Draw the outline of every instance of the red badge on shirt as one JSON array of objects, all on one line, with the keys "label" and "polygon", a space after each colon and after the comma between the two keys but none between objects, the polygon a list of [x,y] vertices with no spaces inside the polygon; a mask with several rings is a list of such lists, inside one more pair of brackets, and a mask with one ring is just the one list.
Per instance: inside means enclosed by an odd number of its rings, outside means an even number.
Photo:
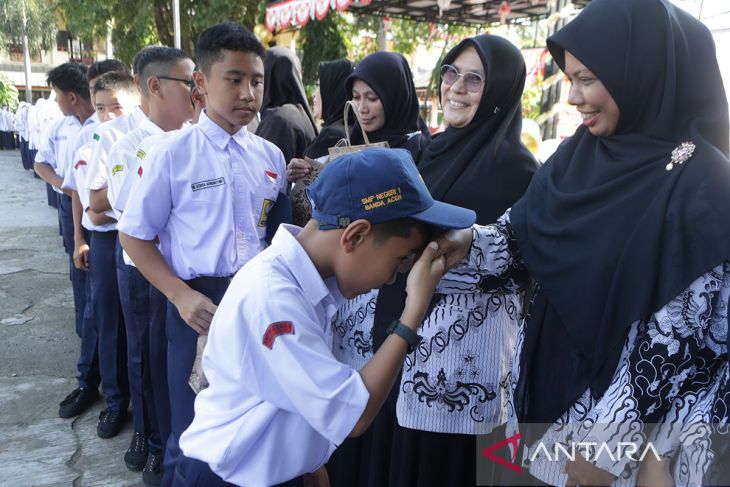
[{"label": "red badge on shirt", "polygon": [[279,336],[285,334],[294,334],[295,332],[294,327],[292,322],[288,321],[283,321],[270,324],[267,328],[263,336],[262,344],[268,348],[272,349],[275,339]]},{"label": "red badge on shirt", "polygon": [[83,165],[83,166],[87,165],[87,162],[84,160],[80,160],[75,164],[74,168],[78,170],[79,167]]},{"label": "red badge on shirt", "polygon": [[138,174],[140,178],[143,174],[143,168],[141,165],[138,169],[137,174],[138,172]]}]

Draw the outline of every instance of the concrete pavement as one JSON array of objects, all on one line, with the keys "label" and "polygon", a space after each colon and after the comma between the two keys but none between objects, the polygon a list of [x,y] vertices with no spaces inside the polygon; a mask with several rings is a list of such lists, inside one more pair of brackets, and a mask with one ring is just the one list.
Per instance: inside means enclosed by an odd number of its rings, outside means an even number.
[{"label": "concrete pavement", "polygon": [[89,411],[74,419],[60,419],[57,414],[59,402],[76,387],[75,366],[79,344],[74,328],[73,301],[68,273],[68,258],[64,252],[59,234],[56,210],[47,206],[44,183],[22,168],[18,151],[1,151],[0,156],[0,486],[142,486],[141,474],[126,469],[122,458],[132,436],[131,419],[117,438],[106,440],[96,437],[96,427],[99,413],[104,407],[101,399]]}]

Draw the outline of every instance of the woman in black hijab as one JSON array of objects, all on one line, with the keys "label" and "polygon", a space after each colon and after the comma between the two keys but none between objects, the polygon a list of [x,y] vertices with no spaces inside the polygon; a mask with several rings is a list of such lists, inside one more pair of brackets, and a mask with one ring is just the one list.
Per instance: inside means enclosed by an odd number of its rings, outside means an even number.
[{"label": "woman in black hijab", "polygon": [[319,95],[321,102],[321,117],[324,122],[319,134],[304,152],[305,156],[315,159],[328,155],[328,149],[345,137],[344,120],[344,106],[348,98],[344,82],[353,70],[353,63],[345,59],[319,63]]},{"label": "woman in black hijab", "polygon": [[[363,128],[371,142],[388,142],[389,148],[400,148],[408,150],[416,163],[430,139],[428,131],[422,131],[417,96],[412,74],[406,60],[401,54],[390,52],[376,52],[363,59],[347,79],[345,85],[348,96],[358,106],[363,122]],[[330,458],[327,466],[332,487],[379,487],[387,483],[391,441],[395,419],[394,401],[390,401],[390,406],[386,405],[365,434],[360,437],[347,439]],[[374,290],[347,301],[340,309],[331,323],[334,333],[333,354],[339,360],[358,371],[373,354],[372,326],[378,290]],[[361,127],[356,123],[350,130],[350,139],[353,145],[364,144]]]},{"label": "woman in black hijab", "polygon": [[[701,23],[665,0],[593,0],[574,20],[547,41],[550,52],[572,82],[569,100],[582,113],[583,124],[537,172],[525,196],[496,225],[476,228],[468,266],[483,275],[503,276],[524,265],[535,282],[531,303],[518,339],[510,432],[515,433],[520,420],[523,459],[531,474],[550,484],[609,485],[617,476],[630,483],[637,470],[627,455],[616,455],[621,441],[642,447],[648,426],[660,419],[696,371],[727,360],[727,323],[730,274],[730,165],[728,161],[728,109],[711,34]],[[569,448],[582,441],[599,442],[587,460],[581,455],[568,462],[539,454],[538,448],[552,452],[556,443]],[[604,442],[615,457],[605,454]]]},{"label": "woman in black hijab", "polygon": [[264,61],[265,76],[264,81],[264,96],[261,109],[261,121],[256,130],[256,134],[273,143],[281,150],[287,162],[296,157],[301,158],[305,150],[311,143],[317,134],[316,124],[309,108],[301,77],[301,65],[295,54],[289,49],[282,47],[273,47],[267,51]]},{"label": "woman in black hijab", "polygon": [[[446,275],[439,284],[434,306],[418,332],[425,338],[417,350],[406,358],[397,403],[397,423],[390,465],[390,486],[476,485],[476,436],[489,434],[493,428],[505,421],[512,353],[515,346],[525,281],[517,278],[490,282],[486,289],[456,270]],[[433,197],[476,210],[478,224],[491,224],[523,195],[537,167],[536,161],[520,141],[522,121],[521,100],[526,76],[524,58],[518,49],[505,39],[488,34],[463,40],[443,59],[440,98],[448,128],[434,139],[424,152],[419,169]],[[402,306],[405,290],[394,285],[381,288],[376,315],[381,322],[390,321]],[[444,384],[448,384],[440,400],[432,400]]]},{"label": "woman in black hijab", "polygon": [[[412,74],[406,59],[399,53],[379,51],[364,58],[355,68],[353,72],[347,79],[345,85],[348,96],[359,107],[364,125],[363,128],[371,142],[388,142],[390,148],[402,148],[410,151],[414,160],[418,163],[422,149],[428,144],[430,136],[420,118],[418,100]],[[360,126],[356,124],[350,131],[352,145],[364,144]]]}]

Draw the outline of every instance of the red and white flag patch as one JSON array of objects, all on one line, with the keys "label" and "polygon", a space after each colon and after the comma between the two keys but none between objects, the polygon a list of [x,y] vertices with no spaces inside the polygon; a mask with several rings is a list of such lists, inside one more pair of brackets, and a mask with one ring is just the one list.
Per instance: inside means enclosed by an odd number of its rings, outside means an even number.
[{"label": "red and white flag patch", "polygon": [[264,172],[272,184],[276,184],[277,183],[278,175],[277,173],[271,171],[265,170]]},{"label": "red and white flag patch", "polygon": [[295,334],[293,323],[289,321],[283,321],[270,324],[267,328],[263,336],[262,344],[267,348],[272,349],[275,340],[278,336],[286,334]]}]

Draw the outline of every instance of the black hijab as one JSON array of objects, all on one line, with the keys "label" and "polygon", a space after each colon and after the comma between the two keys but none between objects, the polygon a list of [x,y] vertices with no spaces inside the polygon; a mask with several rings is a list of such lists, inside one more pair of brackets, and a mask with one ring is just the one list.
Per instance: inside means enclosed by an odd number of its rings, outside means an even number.
[{"label": "black hijab", "polygon": [[299,60],[292,51],[283,47],[274,47],[267,51],[264,61],[265,72],[264,85],[264,95],[261,112],[261,120],[256,130],[257,135],[275,144],[282,152],[287,162],[296,157],[302,157],[305,151],[317,134],[316,125],[308,104],[301,78],[301,69]]},{"label": "black hijab", "polygon": [[418,169],[435,199],[471,209],[477,212],[477,222],[482,225],[492,223],[523,195],[537,167],[536,161],[521,141],[522,112],[521,100],[526,74],[524,58],[518,49],[505,39],[489,35],[480,35],[462,41],[445,56],[442,64],[451,64],[465,48],[472,47],[476,50],[486,73],[485,85],[479,107],[470,123],[462,128],[448,127],[445,132],[435,137],[424,153]]},{"label": "black hijab", "polygon": [[[426,184],[435,199],[471,209],[477,212],[477,223],[491,224],[524,194],[537,167],[536,161],[520,141],[522,119],[521,98],[525,81],[525,62],[520,51],[508,41],[496,36],[481,35],[463,41],[450,51],[444,59],[443,64],[451,64],[467,46],[475,47],[486,73],[485,85],[479,107],[469,124],[462,128],[449,127],[444,133],[436,136],[425,150],[418,168]],[[380,289],[375,312],[373,336],[376,348],[383,342],[387,326],[401,315],[404,306],[406,277],[400,274],[395,283]]]},{"label": "black hijab", "polygon": [[[532,310],[528,319],[516,397],[518,414],[523,421],[552,423],[589,387],[594,398],[600,398],[611,382],[631,323],[646,319],[686,289],[695,279],[730,257],[730,166],[728,162],[728,109],[711,35],[705,26],[666,0],[594,0],[571,22],[548,40],[548,49],[563,69],[565,51],[569,51],[601,80],[621,110],[616,134],[597,138],[582,126],[566,141],[536,174],[525,196],[512,207],[511,221],[519,250],[530,274],[539,286],[540,306]],[[687,140],[697,145],[690,159],[667,170],[674,149]]]},{"label": "black hijab", "polygon": [[[347,78],[345,85],[348,99],[352,99],[352,88],[355,80],[359,79],[366,83],[378,96],[383,106],[385,114],[385,122],[382,128],[367,134],[370,142],[378,142],[387,141],[392,148],[401,147],[409,138],[410,133],[422,131],[419,122],[419,104],[411,71],[407,61],[402,55],[398,53],[379,51],[364,58],[355,68],[352,74]],[[356,123],[349,133],[353,145],[364,143],[360,128]]]},{"label": "black hijab", "polygon": [[322,116],[324,123],[319,134],[308,148],[304,151],[304,155],[314,159],[327,155],[329,148],[334,146],[338,141],[345,137],[343,118],[344,106],[348,98],[344,83],[353,70],[353,63],[345,59],[319,63],[320,94],[322,103]]},{"label": "black hijab", "polygon": [[309,107],[301,75],[301,63],[295,54],[290,50],[284,47],[274,47],[267,50],[264,61],[265,76],[264,81],[264,95],[261,110],[263,120],[268,109],[279,107],[287,104],[298,105],[303,109],[310,121],[313,129],[317,132],[316,123]]}]

